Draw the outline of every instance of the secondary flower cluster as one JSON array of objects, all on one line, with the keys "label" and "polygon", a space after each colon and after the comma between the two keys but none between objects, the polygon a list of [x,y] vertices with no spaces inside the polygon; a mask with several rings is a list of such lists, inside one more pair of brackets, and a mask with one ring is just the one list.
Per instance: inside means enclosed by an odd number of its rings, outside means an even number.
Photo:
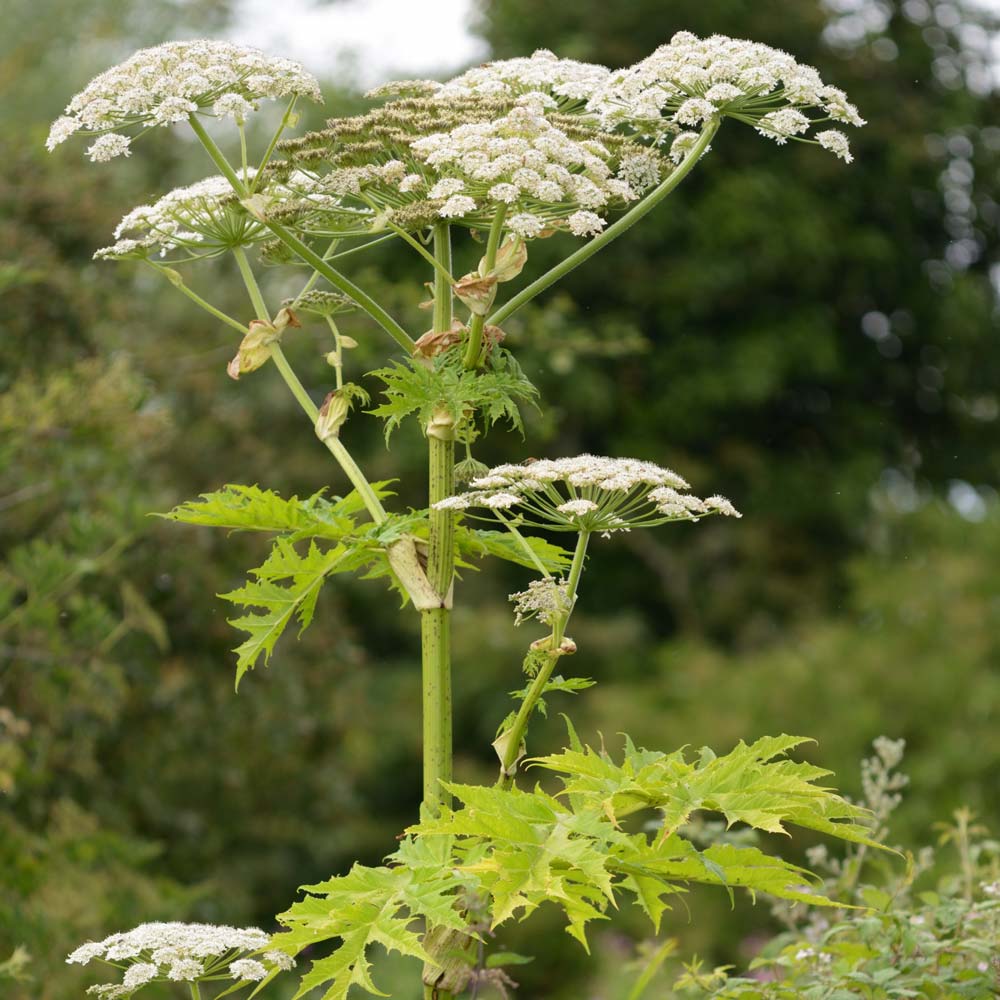
[{"label": "secondary flower cluster", "polygon": [[594,122],[559,113],[554,97],[533,91],[512,99],[462,96],[442,97],[443,88],[433,96],[395,100],[361,117],[331,121],[329,130],[281,144],[289,159],[283,170],[297,169],[298,182],[286,181],[299,193],[299,202],[268,208],[277,221],[288,221],[318,235],[360,234],[386,223],[416,231],[444,219],[480,228],[488,227],[498,211],[503,211],[505,232],[530,239],[562,229],[579,236],[594,236],[606,226],[605,212],[636,200],[667,173],[671,165],[661,154],[623,136],[600,131]]},{"label": "secondary flower cluster", "polygon": [[[191,185],[173,190],[152,204],[139,206],[128,213],[114,231],[116,244],[98,250],[94,256],[99,259],[145,256],[158,247],[161,258],[179,249],[190,259],[215,255],[237,246],[247,246],[269,237],[269,231],[240,206],[229,180],[221,176],[213,176]],[[251,167],[242,177],[248,183],[256,173]]]},{"label": "secondary flower cluster", "polygon": [[[449,132],[439,132],[413,142],[411,148],[418,159],[432,168],[439,179],[425,191],[428,199],[441,202],[438,213],[443,218],[472,216],[484,212],[491,217],[499,205],[509,210],[506,229],[523,238],[532,238],[557,225],[563,225],[579,237],[598,233],[607,222],[594,211],[612,203],[624,204],[639,198],[645,188],[634,189],[627,180],[615,175],[614,155],[608,145],[597,138],[577,139],[548,119],[545,112],[555,107],[554,99],[535,92],[521,97],[509,113],[491,121],[461,125]],[[633,177],[647,177],[654,184],[660,179],[655,164],[644,173],[632,170]],[[650,164],[650,152],[639,148],[630,155]],[[425,187],[422,178],[414,175],[411,190]]]},{"label": "secondary flower cluster", "polygon": [[468,511],[475,508],[490,511],[501,521],[507,522],[504,511],[516,516],[517,523],[546,530],[608,533],[680,520],[694,521],[711,514],[741,517],[730,501],[717,495],[703,499],[686,492],[690,487],[677,473],[649,462],[628,458],[611,458],[586,454],[574,457],[496,466],[486,475],[472,481],[470,492],[443,499],[434,505],[436,509]]},{"label": "secondary flower cluster", "polygon": [[230,979],[238,981],[261,981],[273,971],[291,969],[295,963],[291,957],[278,950],[263,951],[270,939],[268,934],[256,928],[237,928],[221,925],[153,922],[143,924],[127,932],[114,934],[99,942],[88,942],[67,956],[67,963],[87,964],[94,959],[125,968],[122,983],[91,986],[87,992],[103,998],[128,997],[148,983],[156,981],[193,982],[208,979]]},{"label": "secondary flower cluster", "polygon": [[[730,117],[752,125],[761,134],[783,145],[790,138],[817,143],[848,162],[852,161],[847,136],[834,128],[819,133],[814,140],[803,137],[810,127],[828,120],[860,127],[865,123],[842,90],[824,84],[816,68],[798,63],[790,54],[760,43],[717,35],[702,39],[688,32],[677,32],[670,41],[633,66],[611,74],[603,88],[591,98],[587,106],[610,126],[621,124],[642,131],[681,133],[671,146],[679,152],[692,143],[692,134],[681,131],[686,127],[697,127],[716,117]],[[811,109],[819,117],[808,117]]]},{"label": "secondary flower cluster", "polygon": [[129,155],[131,138],[115,130],[133,131],[139,126],[161,126],[181,122],[198,111],[243,122],[262,99],[304,96],[320,102],[319,83],[296,62],[266,55],[256,48],[219,41],[199,40],[167,43],[138,51],[126,61],[97,76],[67,105],[66,114],[53,124],[46,144],[50,150],[77,132],[100,135],[87,151],[93,161],[106,161],[120,155]]},{"label": "secondary flower cluster", "polygon": [[595,95],[607,80],[611,70],[602,65],[560,58],[548,50],[536,50],[531,56],[497,61],[468,70],[436,89],[436,96],[441,99],[456,97],[516,98],[527,93],[543,93],[559,101],[561,110],[571,110]]}]

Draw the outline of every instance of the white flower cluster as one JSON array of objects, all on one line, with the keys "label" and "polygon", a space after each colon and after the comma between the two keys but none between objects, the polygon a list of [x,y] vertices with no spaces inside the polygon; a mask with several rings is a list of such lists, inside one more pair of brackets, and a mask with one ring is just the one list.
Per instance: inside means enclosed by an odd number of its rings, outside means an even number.
[{"label": "white flower cluster", "polygon": [[[482,508],[496,512],[511,511],[521,524],[553,530],[611,533],[678,520],[696,520],[711,514],[741,517],[730,501],[718,496],[702,499],[685,492],[689,485],[677,474],[653,463],[629,458],[611,458],[586,454],[570,458],[533,461],[518,465],[501,465],[490,470],[488,474],[472,481],[470,492],[447,498],[434,505],[436,509],[455,510]],[[503,521],[507,519],[500,513],[495,514]]]},{"label": "white flower cluster", "polygon": [[511,593],[508,598],[515,606],[515,626],[536,617],[542,624],[550,625],[570,612],[572,603],[569,596],[568,581],[550,578],[531,580],[526,591]]},{"label": "white flower cluster", "polygon": [[256,109],[259,100],[297,95],[322,100],[317,80],[294,61],[269,56],[254,48],[222,41],[198,40],[167,43],[138,51],[126,61],[100,74],[69,102],[65,114],[53,124],[46,145],[50,151],[77,132],[101,136],[87,149],[91,159],[100,162],[129,153],[130,139],[116,130],[129,130],[142,125],[163,126],[182,121],[199,112],[242,121]]},{"label": "white flower cluster", "polygon": [[[599,212],[611,203],[621,204],[633,201],[651,184],[659,180],[652,158],[640,164],[641,154],[634,154],[627,169],[637,187],[615,174],[613,153],[597,139],[576,140],[547,119],[545,112],[552,99],[535,92],[522,98],[517,106],[493,121],[460,125],[450,131],[431,134],[412,143],[411,151],[440,177],[426,192],[427,199],[440,201],[437,213],[444,218],[459,218],[481,214],[492,215],[498,205],[508,206],[507,231],[527,239],[559,226],[581,236],[598,234],[606,224]],[[405,176],[399,179],[411,191],[420,180]]]},{"label": "white flower cluster", "polygon": [[[678,161],[693,142],[692,133],[681,133],[682,127],[696,127],[714,118],[730,117],[752,125],[761,134],[783,145],[789,138],[815,142],[849,163],[852,159],[846,135],[834,129],[819,133],[814,140],[802,138],[811,126],[828,121],[859,126],[866,124],[841,89],[826,85],[815,68],[798,63],[790,54],[763,44],[717,35],[702,39],[688,32],[677,32],[670,41],[636,64],[610,75],[604,87],[590,99],[587,106],[609,126],[625,124],[639,130],[653,131],[665,129],[680,134],[671,146],[671,155]],[[811,117],[804,112],[811,109],[817,116]]]},{"label": "white flower cluster", "polygon": [[[161,258],[180,248],[190,259],[211,256],[237,246],[247,246],[267,237],[270,232],[238,204],[229,180],[217,175],[167,193],[154,203],[136,207],[125,216],[113,232],[117,243],[97,250],[94,256],[98,259],[119,259],[124,257],[145,256],[157,247]],[[244,181],[251,182],[256,172],[250,167],[243,176]]]},{"label": "white flower cluster", "polygon": [[569,102],[580,102],[591,98],[605,83],[610,73],[609,69],[602,65],[560,58],[548,50],[536,50],[531,57],[495,61],[469,70],[442,85],[435,93],[438,98],[469,97],[510,98],[533,92],[550,95],[564,105]]},{"label": "white flower cluster", "polygon": [[226,976],[238,981],[261,980],[275,969],[288,970],[296,964],[291,957],[278,950],[264,951],[259,960],[238,956],[257,952],[266,947],[270,939],[268,934],[256,928],[236,928],[222,925],[154,922],[143,924],[127,932],[114,934],[99,942],[90,942],[79,947],[68,956],[67,963],[86,964],[95,959],[126,968],[121,983],[93,986],[87,992],[103,998],[116,998],[129,996],[141,987],[154,981],[196,982],[201,978]]}]

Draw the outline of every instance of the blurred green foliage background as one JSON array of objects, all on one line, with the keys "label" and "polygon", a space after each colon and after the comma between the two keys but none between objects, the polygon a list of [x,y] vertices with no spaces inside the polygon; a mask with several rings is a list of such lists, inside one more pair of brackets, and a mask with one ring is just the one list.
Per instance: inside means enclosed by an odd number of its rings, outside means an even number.
[{"label": "blurred green foliage background", "polygon": [[[627,65],[679,29],[751,38],[787,49],[847,91],[871,123],[853,138],[857,160],[850,168],[813,148],[775,146],[730,124],[692,178],[649,220],[509,323],[509,344],[544,394],[544,415],[532,417],[525,442],[494,436],[478,454],[488,462],[589,451],[640,456],[677,467],[701,492],[731,495],[746,518],[617,539],[596,548],[573,634],[581,650],[572,667],[600,682],[569,706],[582,733],[627,731],[647,746],[716,745],[784,730],[817,738],[810,758],[837,771],[843,788],[856,789],[856,763],[878,733],[907,738],[912,786],[896,828],[914,846],[955,806],[967,804],[1000,830],[1000,513],[998,509],[1000,112],[988,50],[996,19],[983,4],[914,0],[652,2],[493,0],[481,6],[476,25],[500,58],[548,47],[565,56]],[[75,150],[43,151],[48,123],[91,75],[145,43],[224,30],[233,13],[222,0],[12,0],[0,53],[0,577],[0,962],[24,945],[30,982],[0,981],[0,996],[49,1000],[76,997],[90,978],[62,962],[74,945],[151,918],[270,924],[300,885],[381,857],[416,811],[420,790],[417,634],[378,585],[331,585],[321,599],[320,622],[232,693],[232,634],[215,594],[233,587],[261,552],[252,540],[181,528],[145,516],[228,481],[255,482],[286,494],[344,488],[279,381],[266,369],[236,384],[224,377],[233,339],[148,273],[89,260],[127,208],[210,172],[198,149],[164,132],[128,161],[92,167]],[[456,617],[456,741],[460,779],[486,779],[496,767],[489,744],[517,680],[524,635],[513,633],[505,595],[525,582],[514,568],[463,580]],[[529,933],[514,927],[505,939],[542,957],[520,971],[524,997],[617,999],[634,923],[625,915],[598,939],[592,964],[544,913]],[[729,905],[721,892],[676,913],[668,931],[714,961],[741,961],[745,936],[768,925],[766,906]],[[386,454],[375,420],[351,423],[350,444],[378,477],[404,476],[404,499],[417,504],[424,465],[417,433],[399,434]],[[385,253],[352,273],[418,324],[416,270]],[[288,348],[314,396],[327,390],[320,340],[305,330]],[[379,362],[383,342],[357,320],[358,372]],[[358,106],[347,80],[327,80],[327,113]],[[200,276],[217,287],[226,307],[243,309],[230,273]],[[532,737],[540,749],[562,738],[556,712]],[[546,242],[533,251],[533,267],[562,251]]]}]

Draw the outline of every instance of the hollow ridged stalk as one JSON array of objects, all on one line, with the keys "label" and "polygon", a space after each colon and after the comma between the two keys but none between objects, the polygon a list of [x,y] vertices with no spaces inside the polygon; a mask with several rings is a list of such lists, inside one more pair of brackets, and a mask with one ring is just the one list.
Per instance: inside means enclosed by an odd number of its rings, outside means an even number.
[{"label": "hollow ridged stalk", "polygon": [[[441,784],[452,779],[451,637],[451,593],[454,569],[454,515],[449,511],[434,511],[430,512],[427,566],[427,579],[440,598],[440,607],[421,611],[423,742],[423,802],[425,810],[435,815],[452,800]],[[429,454],[429,478],[428,501],[430,506],[454,493],[454,420],[446,410],[434,412],[426,430]],[[434,231],[434,255],[440,266],[434,274],[434,332],[448,331],[452,321],[452,286],[446,275],[451,271],[450,231],[447,224],[439,224]],[[424,983],[424,1000],[451,1000],[453,994]]]},{"label": "hollow ridged stalk", "polygon": [[[451,780],[452,761],[451,730],[450,594],[454,567],[454,516],[451,512],[432,510],[430,516],[427,567],[427,579],[440,598],[440,607],[421,611],[424,760],[423,778],[424,806],[435,814],[449,799],[441,783]],[[430,506],[454,492],[454,423],[447,411],[437,411],[426,427],[429,453],[429,479],[428,502]],[[439,224],[434,230],[434,255],[443,267],[434,273],[434,331],[448,331],[452,320],[452,288],[445,275],[451,271],[450,231],[447,224]]]}]

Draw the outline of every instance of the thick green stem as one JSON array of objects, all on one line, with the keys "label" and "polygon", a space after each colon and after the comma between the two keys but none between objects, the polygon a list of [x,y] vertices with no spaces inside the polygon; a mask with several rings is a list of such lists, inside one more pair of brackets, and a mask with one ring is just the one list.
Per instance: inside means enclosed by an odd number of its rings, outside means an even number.
[{"label": "thick green stem", "polygon": [[451,735],[452,719],[450,661],[450,610],[443,608],[421,612],[423,715],[423,805],[433,815],[437,815],[441,807],[449,805],[451,800],[441,783],[452,781],[452,754]]},{"label": "thick green stem", "polygon": [[583,571],[590,532],[580,532],[567,584],[568,611],[554,626],[550,641],[549,652],[534,679],[510,729],[502,735],[501,771],[500,782],[508,786],[512,784],[517,763],[521,756],[521,749],[531,716],[559,659],[564,654],[561,648],[565,635],[565,630],[573,611],[580,579]]},{"label": "thick green stem", "polygon": [[[451,779],[452,759],[451,659],[450,654],[451,590],[454,567],[454,513],[433,509],[433,504],[454,493],[454,421],[448,410],[440,410],[433,415],[426,429],[429,451],[429,479],[428,502],[430,507],[427,570],[427,579],[441,601],[439,606],[421,612],[424,762],[424,806],[434,814],[451,800],[440,784]],[[439,224],[434,230],[434,253],[441,267],[434,275],[434,331],[450,329],[452,317],[452,287],[443,274],[450,272],[451,259],[450,232],[447,224]]]},{"label": "thick green stem", "polygon": [[[482,339],[485,322],[485,316],[477,314],[472,317],[468,342],[463,359],[464,368],[471,370],[479,365],[482,346]],[[501,205],[497,212],[490,229],[485,257],[485,270],[487,274],[495,267],[497,254],[506,216],[506,206]]]},{"label": "thick green stem", "polygon": [[678,186],[698,162],[709,145],[719,126],[717,121],[706,122],[700,137],[682,162],[669,175],[663,182],[622,217],[571,255],[537,279],[512,298],[485,321],[491,325],[499,325],[513,313],[603,248],[641,219]]},{"label": "thick green stem", "polygon": [[[283,226],[263,219],[263,223],[271,230],[278,239],[331,283],[347,295],[388,333],[408,354],[412,354],[415,347],[414,343],[399,323],[365,292],[350,281]],[[246,198],[249,193],[248,189],[201,123],[195,113],[188,118],[192,128],[213,161],[241,198]]]},{"label": "thick green stem", "polygon": [[200,989],[197,982],[190,982],[190,989],[192,1000],[201,1000],[201,996]]}]

